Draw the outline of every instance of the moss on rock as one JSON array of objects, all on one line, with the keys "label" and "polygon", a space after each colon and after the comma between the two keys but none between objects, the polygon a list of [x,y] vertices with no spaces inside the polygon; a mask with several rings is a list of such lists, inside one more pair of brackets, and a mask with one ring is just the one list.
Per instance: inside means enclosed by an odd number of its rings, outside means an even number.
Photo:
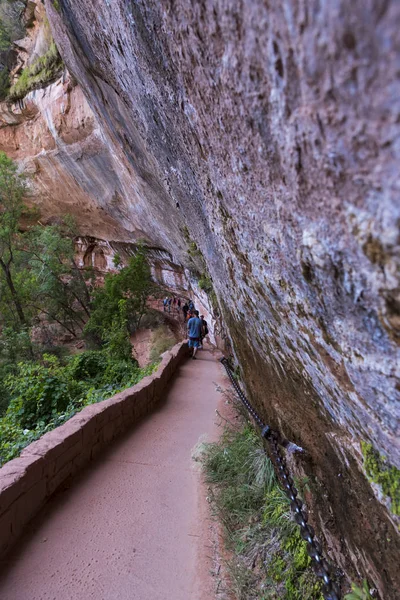
[{"label": "moss on rock", "polygon": [[381,486],[383,493],[391,499],[391,510],[395,515],[400,516],[400,470],[388,463],[386,458],[377,452],[370,443],[362,441],[361,446],[364,461],[364,465],[368,478],[373,482]]},{"label": "moss on rock", "polygon": [[56,78],[61,73],[63,66],[62,60],[55,44],[53,40],[46,53],[42,56],[38,58],[30,65],[23,69],[18,81],[10,88],[9,96],[10,100],[17,100],[22,98],[29,92],[43,86]]}]

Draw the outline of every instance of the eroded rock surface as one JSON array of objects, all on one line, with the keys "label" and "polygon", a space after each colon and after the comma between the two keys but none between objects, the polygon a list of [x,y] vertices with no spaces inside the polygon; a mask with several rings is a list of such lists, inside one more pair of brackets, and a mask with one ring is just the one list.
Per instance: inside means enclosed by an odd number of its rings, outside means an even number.
[{"label": "eroded rock surface", "polygon": [[[279,3],[187,0],[137,1],[57,0],[57,10],[45,0],[54,35],[66,65],[80,86],[70,93],[88,99],[83,112],[91,125],[67,127],[72,133],[71,143],[63,139],[62,129],[50,126],[46,150],[38,160],[44,175],[34,178],[41,191],[54,190],[54,181],[71,182],[68,195],[60,189],[56,205],[65,203],[68,196],[82,208],[82,233],[123,241],[140,237],[169,252],[174,262],[190,269],[188,247],[194,240],[211,276],[250,397],[268,422],[308,451],[296,468],[308,475],[313,518],[329,543],[333,559],[350,575],[367,575],[385,599],[394,599],[400,586],[398,567],[400,543],[391,515],[363,474],[360,440],[369,441],[399,467],[400,451],[398,434],[400,307],[399,260],[399,185],[398,181],[400,112],[399,53],[400,6],[395,0],[370,2],[333,0],[325,3],[288,0]],[[96,214],[90,227],[89,206]],[[51,108],[40,110],[46,121]]]}]

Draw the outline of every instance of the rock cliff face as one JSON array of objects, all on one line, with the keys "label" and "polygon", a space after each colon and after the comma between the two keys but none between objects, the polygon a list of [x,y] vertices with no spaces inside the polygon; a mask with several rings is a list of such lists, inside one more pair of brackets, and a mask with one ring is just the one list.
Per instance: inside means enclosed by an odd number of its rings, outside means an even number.
[{"label": "rock cliff face", "polygon": [[169,253],[174,264],[210,275],[249,394],[268,422],[306,450],[306,458],[296,460],[297,471],[308,475],[313,519],[330,545],[332,558],[350,575],[367,575],[386,600],[394,599],[400,586],[398,563],[400,548],[394,505],[365,477],[360,441],[368,442],[400,468],[398,432],[400,311],[399,248],[400,203],[398,177],[400,113],[399,50],[400,5],[393,0],[311,2],[288,0],[279,3],[187,0],[137,1],[46,0],[46,7],[59,50],[78,87],[66,81],[30,94],[23,103],[24,123],[19,127],[15,106],[7,151],[29,163],[44,212],[64,212],[72,203],[81,216],[82,233],[113,240],[134,241],[140,237]]},{"label": "rock cliff face", "polygon": [[[118,199],[120,180],[115,159],[106,144],[92,112],[80,88],[67,76],[45,88],[30,92],[23,100],[13,104],[0,104],[0,148],[18,162],[31,179],[30,192],[31,201],[39,208],[43,221],[68,213],[75,215],[82,233],[109,239],[129,239],[134,234],[140,237],[140,231],[123,217],[123,210]],[[112,216],[113,208],[108,209],[104,207],[113,207],[118,220]]]}]

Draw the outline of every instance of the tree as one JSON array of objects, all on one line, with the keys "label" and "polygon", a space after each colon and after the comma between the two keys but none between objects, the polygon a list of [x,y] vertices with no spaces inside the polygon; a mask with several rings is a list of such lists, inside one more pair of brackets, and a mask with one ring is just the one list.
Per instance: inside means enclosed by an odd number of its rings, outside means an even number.
[{"label": "tree", "polygon": [[[108,342],[112,328],[118,323],[119,337],[123,330],[126,338],[132,332],[139,328],[141,320],[146,310],[146,302],[153,288],[150,270],[143,248],[139,248],[135,256],[131,258],[128,265],[115,274],[107,274],[105,278],[104,287],[95,291],[92,303],[92,312],[85,329],[86,333],[94,334],[101,341]],[[124,318],[120,315],[123,306]]]},{"label": "tree", "polygon": [[46,315],[49,321],[56,322],[75,336],[82,331],[90,315],[90,293],[89,288],[94,284],[94,273],[92,269],[86,269],[84,275],[76,264],[74,242],[75,234],[74,225],[70,218],[65,218],[62,224],[44,227],[40,226],[33,227],[25,237],[25,251],[27,256],[32,283],[30,297],[27,301],[28,305]]},{"label": "tree", "polygon": [[17,167],[7,156],[4,152],[0,152],[0,267],[4,276],[4,280],[9,292],[21,327],[26,327],[28,324],[27,319],[22,306],[21,300],[15,285],[13,275],[13,266],[15,259],[16,242],[19,235],[18,227],[20,218],[24,207],[23,200],[26,187],[23,176],[17,174]]}]

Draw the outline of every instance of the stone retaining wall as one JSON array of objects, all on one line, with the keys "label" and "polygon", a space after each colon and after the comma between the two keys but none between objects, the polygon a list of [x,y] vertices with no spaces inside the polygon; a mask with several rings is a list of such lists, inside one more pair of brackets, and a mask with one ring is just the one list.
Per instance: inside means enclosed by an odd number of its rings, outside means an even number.
[{"label": "stone retaining wall", "polygon": [[146,377],[133,387],[129,388],[107,400],[86,407],[63,425],[48,433],[25,448],[19,457],[9,462],[0,469],[0,556],[4,556],[21,534],[25,526],[66,479],[72,476],[94,458],[115,438],[119,436],[151,410],[163,396],[167,385],[186,353],[186,342],[178,344],[166,353],[157,371],[152,375]]}]

